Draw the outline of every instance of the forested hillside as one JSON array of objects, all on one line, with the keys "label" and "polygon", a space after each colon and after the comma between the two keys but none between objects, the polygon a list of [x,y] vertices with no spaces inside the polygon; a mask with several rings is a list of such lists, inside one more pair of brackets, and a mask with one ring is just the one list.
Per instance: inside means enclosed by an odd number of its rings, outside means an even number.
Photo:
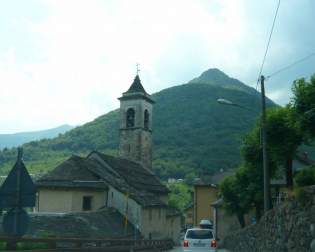
[{"label": "forested hillside", "polygon": [[[153,94],[153,98],[156,102],[153,113],[154,169],[159,176],[163,178],[172,177],[181,178],[214,172],[222,168],[226,169],[235,167],[240,159],[239,150],[241,136],[252,126],[260,110],[260,97],[258,92],[235,79],[230,78],[218,69],[210,69],[187,84],[172,87]],[[99,117],[93,121],[70,131],[58,137],[48,140],[34,141],[23,145],[24,149],[24,159],[27,166],[32,173],[43,171],[53,168],[56,164],[74,153],[83,155],[92,150],[97,150],[116,155],[118,147],[118,109]],[[6,173],[15,160],[16,153],[15,149],[0,151],[1,173]],[[225,98],[251,109],[251,111],[235,107],[227,106],[217,103],[217,98]],[[268,105],[274,105],[270,100]]]}]

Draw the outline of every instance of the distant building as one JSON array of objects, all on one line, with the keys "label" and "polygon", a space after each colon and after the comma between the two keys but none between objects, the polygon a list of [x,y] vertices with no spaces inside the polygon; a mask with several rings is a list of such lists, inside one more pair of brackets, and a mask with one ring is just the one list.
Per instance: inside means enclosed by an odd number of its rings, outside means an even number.
[{"label": "distant building", "polygon": [[119,157],[110,156],[93,150],[87,157],[72,156],[47,174],[37,180],[38,193],[37,212],[88,212],[107,207],[117,209],[131,223],[137,228],[145,238],[168,238],[179,239],[181,215],[167,204],[169,191],[152,171],[152,109],[154,102],[150,96],[145,91],[137,74],[129,90],[120,97],[120,134]]},{"label": "distant building", "polygon": [[202,219],[207,219],[212,221],[213,223],[213,215],[214,217],[213,210],[211,204],[218,199],[218,190],[217,185],[210,183],[210,184],[199,181],[194,184],[194,216],[194,226],[198,225]]},{"label": "distant building", "polygon": [[226,234],[234,230],[241,229],[236,216],[231,216],[226,213],[222,206],[222,199],[220,198],[218,184],[225,178],[234,174],[233,171],[221,171],[211,176],[204,176],[200,179],[195,180],[193,186],[194,189],[193,194],[193,202],[189,205],[188,205],[184,211],[185,220],[185,224],[188,228],[191,225],[198,226],[201,220],[206,219],[211,221],[214,225],[216,236],[218,238],[223,239]]}]

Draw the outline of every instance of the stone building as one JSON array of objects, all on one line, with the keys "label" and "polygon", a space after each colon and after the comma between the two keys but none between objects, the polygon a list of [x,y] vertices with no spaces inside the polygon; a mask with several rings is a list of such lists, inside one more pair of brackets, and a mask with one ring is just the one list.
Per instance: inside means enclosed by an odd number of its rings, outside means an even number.
[{"label": "stone building", "polygon": [[179,239],[181,215],[167,205],[169,191],[152,171],[152,108],[154,101],[145,91],[137,74],[129,90],[120,97],[120,134],[119,157],[116,157],[93,151],[86,157],[72,156],[36,182],[38,190],[37,207],[37,212],[58,212],[62,213],[81,212],[92,212],[102,208],[112,208],[117,210],[133,225],[138,229],[145,238],[168,238]]}]

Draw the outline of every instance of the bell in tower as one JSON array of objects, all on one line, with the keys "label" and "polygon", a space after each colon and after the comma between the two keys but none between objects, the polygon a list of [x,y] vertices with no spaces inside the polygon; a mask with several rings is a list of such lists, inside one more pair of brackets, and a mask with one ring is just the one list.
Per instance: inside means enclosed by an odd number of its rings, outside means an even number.
[{"label": "bell in tower", "polygon": [[154,102],[149,94],[148,95],[142,85],[138,73],[127,92],[123,93],[122,97],[119,98],[120,102],[120,133],[119,154],[121,157],[142,163],[146,167],[152,169],[152,110]]}]

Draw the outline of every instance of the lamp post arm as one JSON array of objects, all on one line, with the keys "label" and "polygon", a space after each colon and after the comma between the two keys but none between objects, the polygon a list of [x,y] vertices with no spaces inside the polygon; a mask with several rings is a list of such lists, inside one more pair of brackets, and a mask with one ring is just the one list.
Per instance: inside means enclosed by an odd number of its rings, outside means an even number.
[{"label": "lamp post arm", "polygon": [[241,105],[237,103],[235,103],[227,99],[222,98],[218,98],[220,99],[217,99],[217,102],[224,105],[232,106],[241,108],[254,113],[257,113],[257,111],[255,111],[245,106]]}]

